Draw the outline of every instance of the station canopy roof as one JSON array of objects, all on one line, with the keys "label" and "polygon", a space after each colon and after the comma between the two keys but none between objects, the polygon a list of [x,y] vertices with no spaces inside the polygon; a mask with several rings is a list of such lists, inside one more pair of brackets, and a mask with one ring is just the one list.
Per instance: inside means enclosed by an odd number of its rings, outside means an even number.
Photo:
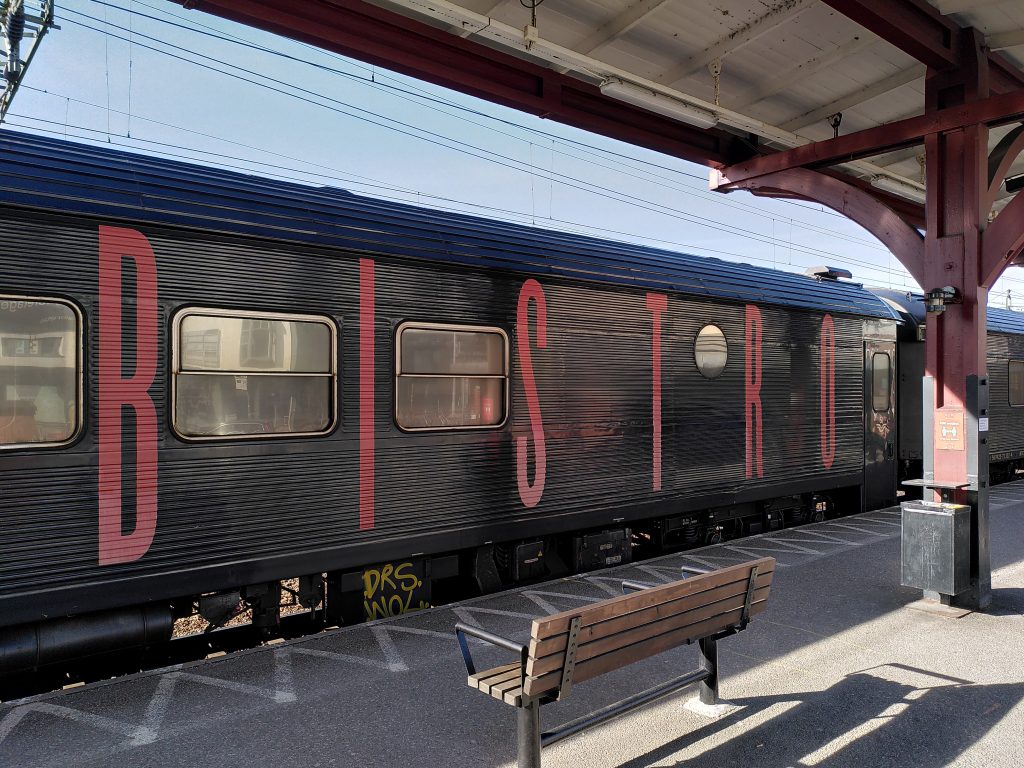
[{"label": "station canopy roof", "polygon": [[[834,137],[831,118],[841,112],[840,135],[923,114],[926,64],[949,66],[948,36],[959,27],[973,27],[986,37],[994,93],[1024,88],[1024,2],[1017,0],[552,0],[503,0],[369,0],[372,4],[603,88],[604,94],[700,127],[714,127],[746,136],[755,135],[763,145],[780,150]],[[839,165],[835,168],[903,199],[924,202],[923,144]],[[989,135],[992,149],[1015,125],[996,126]],[[1024,173],[1024,155],[1011,166],[1009,178]],[[998,210],[1012,195],[1003,188],[995,206]],[[348,5],[340,0],[325,0],[328,7]]]}]

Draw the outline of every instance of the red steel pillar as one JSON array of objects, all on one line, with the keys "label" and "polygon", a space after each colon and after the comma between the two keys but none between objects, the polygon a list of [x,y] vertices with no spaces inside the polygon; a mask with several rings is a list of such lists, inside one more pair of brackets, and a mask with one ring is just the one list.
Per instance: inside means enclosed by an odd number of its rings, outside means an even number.
[{"label": "red steel pillar", "polygon": [[[956,596],[929,593],[925,596],[970,609],[985,608],[991,599],[988,516],[986,308],[989,285],[983,267],[983,238],[988,219],[988,127],[981,124],[925,137],[927,187],[925,257],[921,276],[917,275],[925,292],[937,296],[926,318],[926,373],[924,411],[925,481],[942,500],[970,505],[970,588]],[[968,105],[989,95],[988,58],[981,46],[982,38],[973,30],[962,31],[960,66],[942,71],[929,70],[926,79],[926,113],[950,107]]]},{"label": "red steel pillar", "polygon": [[[926,598],[975,610],[991,603],[988,510],[988,383],[986,367],[986,307],[989,288],[1006,266],[1024,259],[1024,193],[1018,194],[990,224],[990,209],[1007,170],[1024,148],[1024,128],[1012,130],[988,156],[988,123],[1021,118],[1018,92],[999,102],[1004,116],[993,113],[989,77],[990,59],[976,30],[966,29],[955,33],[956,65],[932,64],[926,75],[925,116],[754,159],[712,173],[711,187],[723,191],[742,189],[769,196],[794,196],[822,203],[858,222],[887,245],[927,293],[926,360],[923,407],[924,478],[913,482],[929,490],[924,504],[905,503],[903,511],[903,583],[924,585]],[[927,194],[923,239],[915,211],[901,212],[888,200],[852,180],[812,169],[849,158],[870,156],[923,138],[926,150]]]}]

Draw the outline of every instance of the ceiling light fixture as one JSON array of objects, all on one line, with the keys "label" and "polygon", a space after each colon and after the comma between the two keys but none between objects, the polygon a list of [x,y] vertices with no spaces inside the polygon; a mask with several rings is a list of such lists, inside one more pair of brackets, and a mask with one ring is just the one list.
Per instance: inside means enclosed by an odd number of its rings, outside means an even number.
[{"label": "ceiling light fixture", "polygon": [[599,86],[604,95],[688,124],[699,128],[708,129],[718,124],[718,117],[712,112],[628,82],[616,79],[608,79]]},{"label": "ceiling light fixture", "polygon": [[924,190],[909,182],[890,176],[877,175],[871,179],[872,186],[900,197],[906,198],[918,203],[924,204],[926,198]]}]

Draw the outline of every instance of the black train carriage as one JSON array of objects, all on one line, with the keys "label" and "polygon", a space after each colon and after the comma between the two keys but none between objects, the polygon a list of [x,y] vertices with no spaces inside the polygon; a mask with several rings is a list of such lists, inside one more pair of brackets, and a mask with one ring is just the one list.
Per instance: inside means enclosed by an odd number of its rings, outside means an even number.
[{"label": "black train carriage", "polygon": [[208,616],[243,595],[264,625],[276,622],[280,579],[300,577],[300,599],[311,606],[320,600],[326,573],[328,613],[337,621],[355,605],[373,615],[418,606],[443,576],[473,581],[484,591],[529,579],[627,561],[635,545],[688,545],[895,501],[895,312],[857,285],[496,222],[6,131],[0,138],[0,443],[0,667],[7,670],[44,663],[80,649],[152,642],[198,599]]},{"label": "black train carriage", "polygon": [[[1024,313],[993,307],[987,307],[987,372],[989,383],[989,482],[996,483],[1016,478],[1024,468]],[[922,477],[922,378],[925,373],[925,309],[922,295],[891,290],[874,290],[876,294],[900,312],[902,320],[898,333],[898,381],[899,423],[898,436],[899,476],[901,480]]]}]

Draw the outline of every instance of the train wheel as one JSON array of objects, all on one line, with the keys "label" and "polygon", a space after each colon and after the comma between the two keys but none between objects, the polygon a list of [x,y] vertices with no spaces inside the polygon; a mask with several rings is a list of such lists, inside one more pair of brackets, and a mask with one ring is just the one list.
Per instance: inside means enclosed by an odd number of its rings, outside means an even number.
[{"label": "train wheel", "polygon": [[716,545],[722,543],[723,538],[721,529],[716,527],[707,531],[705,538],[705,545]]}]

